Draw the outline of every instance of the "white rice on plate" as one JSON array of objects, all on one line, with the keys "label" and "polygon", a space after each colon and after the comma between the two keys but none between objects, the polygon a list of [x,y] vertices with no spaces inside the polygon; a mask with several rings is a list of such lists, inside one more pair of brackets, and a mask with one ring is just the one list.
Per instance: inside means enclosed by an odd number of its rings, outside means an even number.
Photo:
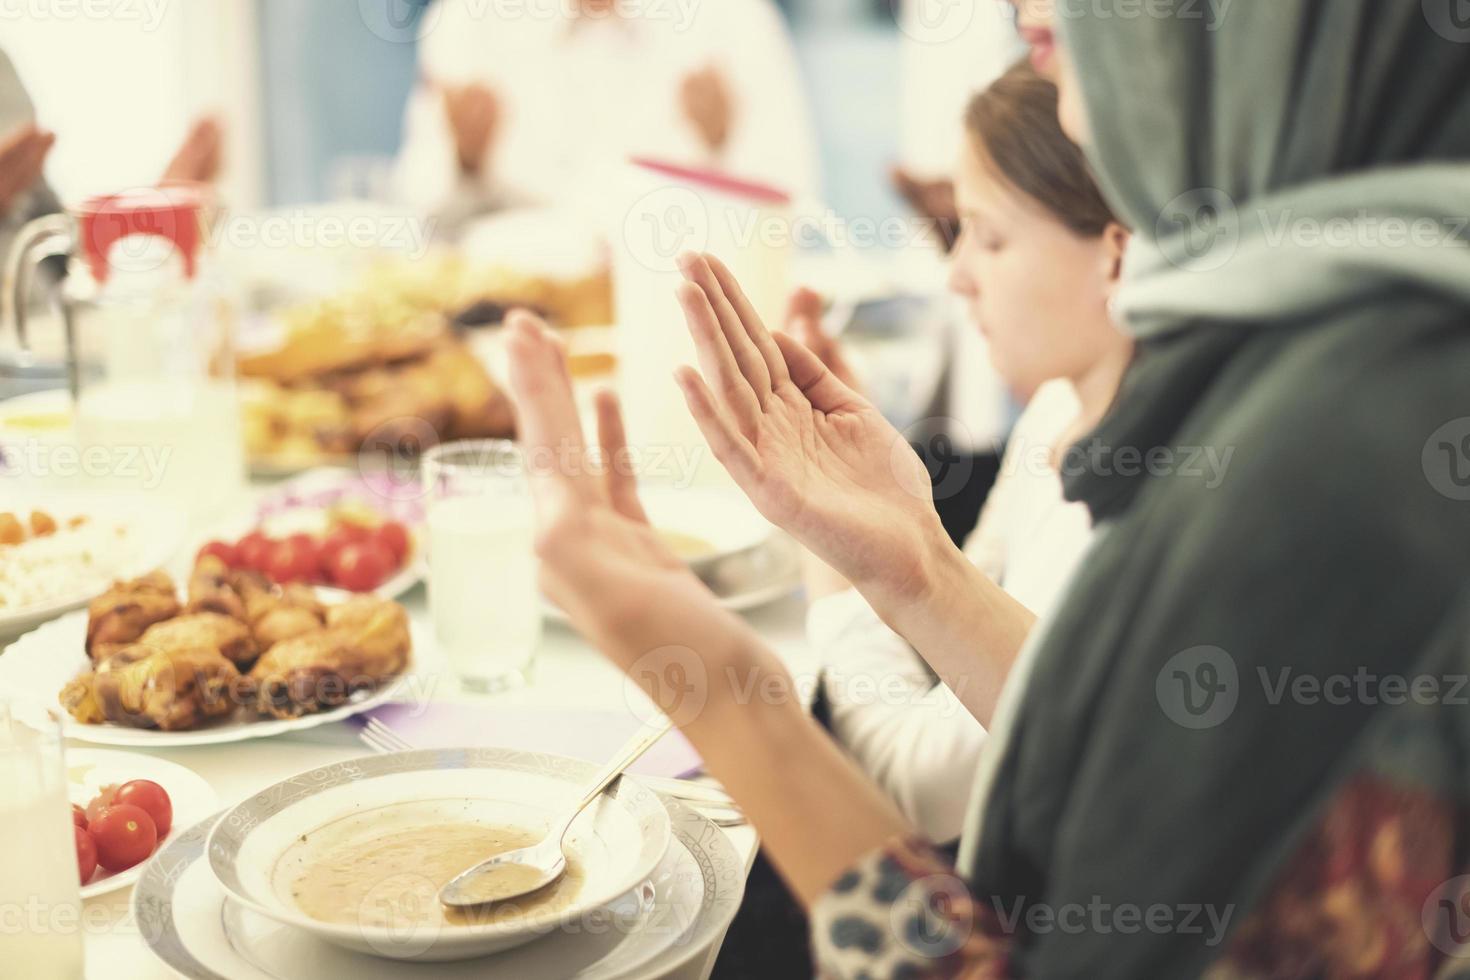
[{"label": "white rice on plate", "polygon": [[11,613],[27,608],[101,592],[115,579],[130,572],[139,555],[139,543],[127,525],[92,519],[76,527],[61,526],[51,535],[32,538],[15,545],[0,546],[0,612]]}]

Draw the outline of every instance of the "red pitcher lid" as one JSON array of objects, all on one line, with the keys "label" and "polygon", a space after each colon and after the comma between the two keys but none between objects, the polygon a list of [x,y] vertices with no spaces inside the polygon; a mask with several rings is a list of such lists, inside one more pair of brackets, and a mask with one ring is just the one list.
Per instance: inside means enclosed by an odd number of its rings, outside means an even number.
[{"label": "red pitcher lid", "polygon": [[734,176],[718,170],[686,166],[644,157],[634,157],[629,161],[636,167],[732,196],[767,205],[782,206],[791,204],[791,195],[782,189],[766,184]]},{"label": "red pitcher lid", "polygon": [[117,242],[129,236],[150,236],[164,239],[172,243],[182,258],[186,277],[192,279],[197,272],[198,255],[202,242],[202,216],[207,194],[203,188],[189,184],[169,184],[90,198],[76,209],[80,225],[80,248],[98,284],[105,283],[110,274],[109,253]]}]

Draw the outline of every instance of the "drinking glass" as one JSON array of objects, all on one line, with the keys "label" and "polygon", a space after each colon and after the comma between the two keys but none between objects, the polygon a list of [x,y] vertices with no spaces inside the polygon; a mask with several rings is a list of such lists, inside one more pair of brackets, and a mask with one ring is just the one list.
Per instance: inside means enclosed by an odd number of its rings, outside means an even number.
[{"label": "drinking glass", "polygon": [[53,977],[62,980],[82,980],[84,974],[82,916],[78,871],[59,719],[48,707],[37,702],[0,693],[0,869],[0,972],[15,977]]},{"label": "drinking glass", "polygon": [[532,502],[521,451],[508,441],[486,440],[443,444],[426,452],[423,464],[429,534],[429,603],[436,637],[460,683],[469,690],[490,693],[523,684],[543,631],[534,546]]}]

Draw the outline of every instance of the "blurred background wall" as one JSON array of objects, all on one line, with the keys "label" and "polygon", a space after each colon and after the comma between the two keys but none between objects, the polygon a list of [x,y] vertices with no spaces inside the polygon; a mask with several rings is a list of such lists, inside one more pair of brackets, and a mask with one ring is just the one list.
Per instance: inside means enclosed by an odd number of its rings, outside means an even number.
[{"label": "blurred background wall", "polygon": [[[424,0],[140,0],[105,19],[6,20],[0,38],[32,92],[41,122],[61,134],[47,172],[65,199],[148,182],[157,177],[191,116],[204,111],[220,112],[229,126],[229,168],[223,190],[236,206],[287,205],[345,196],[379,196],[385,192],[385,164],[398,146],[404,101],[414,77],[416,25]],[[780,0],[793,32],[819,132],[827,200],[841,217],[884,215],[901,208],[886,184],[886,169],[900,158],[905,129],[903,38],[891,0]]]}]

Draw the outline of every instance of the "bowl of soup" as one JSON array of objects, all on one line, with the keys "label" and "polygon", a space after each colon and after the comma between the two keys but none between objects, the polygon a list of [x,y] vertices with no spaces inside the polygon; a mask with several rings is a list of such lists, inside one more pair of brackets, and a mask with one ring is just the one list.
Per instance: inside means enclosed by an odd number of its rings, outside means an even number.
[{"label": "bowl of soup", "polygon": [[679,487],[655,483],[640,488],[640,498],[651,523],[669,548],[697,574],[708,582],[724,566],[766,546],[774,534],[774,528],[738,489],[719,487]]},{"label": "bowl of soup", "polygon": [[437,891],[457,874],[492,857],[539,842],[578,799],[597,767],[580,760],[508,749],[478,748],[418,751],[371,757],[310,771],[264,790],[227,812],[213,830],[207,847],[211,869],[231,898],[261,914],[346,948],[389,959],[426,962],[467,959],[492,954],[542,937],[605,923],[636,897],[667,851],[672,836],[668,816],[657,796],[632,777],[624,777],[577,818],[565,839],[567,873],[547,887],[515,899],[460,910],[439,904]]}]

